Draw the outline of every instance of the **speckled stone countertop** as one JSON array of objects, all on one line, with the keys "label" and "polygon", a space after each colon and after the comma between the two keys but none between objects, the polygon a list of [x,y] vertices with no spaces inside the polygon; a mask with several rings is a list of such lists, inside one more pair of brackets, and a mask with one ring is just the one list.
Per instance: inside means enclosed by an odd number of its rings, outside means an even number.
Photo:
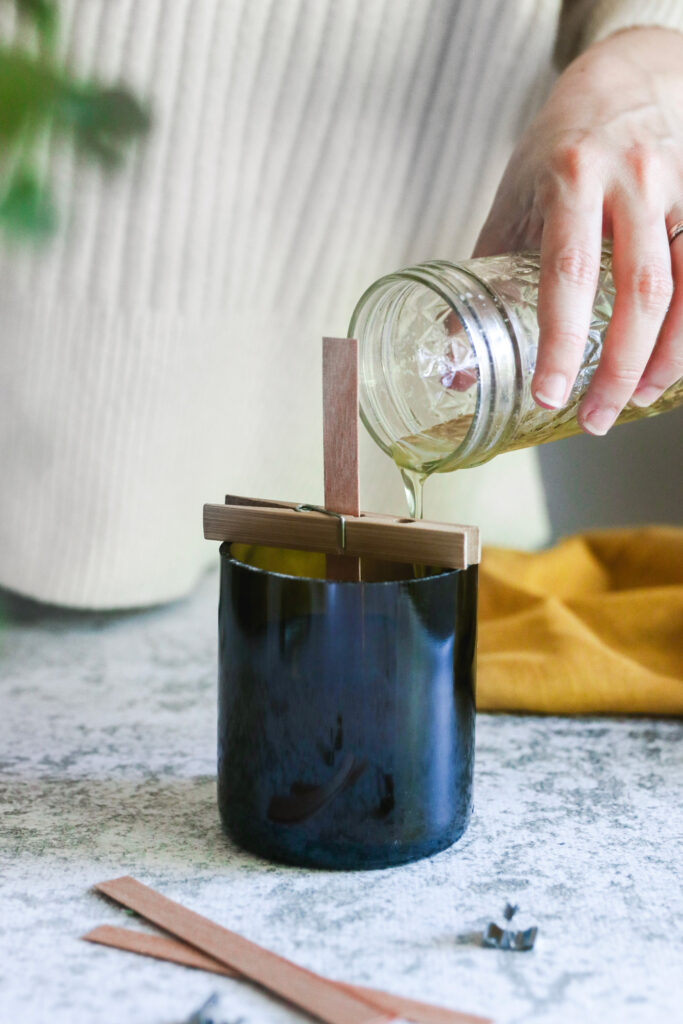
[{"label": "speckled stone countertop", "polygon": [[[335,873],[300,870],[265,863],[232,847],[220,832],[215,800],[215,683],[217,576],[209,575],[191,598],[170,607],[126,615],[75,615],[8,598],[0,638],[0,790],[2,802],[0,853],[0,1021],[4,1024],[168,1024],[183,1020],[214,990],[221,995],[218,1020],[246,1024],[282,1024],[306,1018],[244,983],[83,943],[78,937],[100,922],[145,927],[88,890],[98,881],[127,873],[288,957],[322,973],[489,1015],[502,1024],[518,1022],[633,1024],[681,1020],[683,980],[681,857],[683,723],[671,721],[478,716],[474,819],[462,841],[432,859],[380,872]],[[466,938],[500,916],[506,900],[540,926],[536,949],[525,954],[484,949]]]}]

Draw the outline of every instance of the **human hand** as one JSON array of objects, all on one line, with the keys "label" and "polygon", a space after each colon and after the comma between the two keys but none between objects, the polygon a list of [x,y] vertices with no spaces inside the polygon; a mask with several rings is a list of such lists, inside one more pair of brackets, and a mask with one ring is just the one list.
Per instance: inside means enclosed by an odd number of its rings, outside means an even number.
[{"label": "human hand", "polygon": [[587,338],[597,281],[602,237],[613,239],[612,264],[616,298],[599,365],[577,414],[581,427],[591,434],[605,434],[627,403],[647,407],[683,375],[683,233],[669,245],[668,232],[683,219],[683,33],[659,28],[640,28],[623,31],[589,48],[560,75],[546,103],[515,148],[475,248],[475,257],[541,247],[541,264],[538,312],[540,346],[531,390],[537,403],[551,409],[565,405],[578,372]]}]

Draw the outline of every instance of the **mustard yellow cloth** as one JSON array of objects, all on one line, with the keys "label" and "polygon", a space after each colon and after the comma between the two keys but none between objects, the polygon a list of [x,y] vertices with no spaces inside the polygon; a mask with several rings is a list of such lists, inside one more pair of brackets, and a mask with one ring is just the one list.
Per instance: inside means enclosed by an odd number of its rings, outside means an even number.
[{"label": "mustard yellow cloth", "polygon": [[480,572],[479,631],[477,705],[480,710],[514,710],[548,713],[631,713],[661,715],[683,715],[683,528],[652,527],[588,533],[567,539],[547,551],[532,554],[497,548],[485,549]]}]

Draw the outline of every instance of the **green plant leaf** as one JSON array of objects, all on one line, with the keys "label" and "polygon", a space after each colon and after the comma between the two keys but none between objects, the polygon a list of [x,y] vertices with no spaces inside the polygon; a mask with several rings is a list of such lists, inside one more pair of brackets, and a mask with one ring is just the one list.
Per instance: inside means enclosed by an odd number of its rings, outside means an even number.
[{"label": "green plant leaf", "polygon": [[17,7],[22,14],[32,18],[43,41],[47,45],[51,45],[55,42],[58,20],[57,4],[51,0],[16,0]]},{"label": "green plant leaf", "polygon": [[0,203],[0,225],[7,232],[16,236],[44,237],[53,233],[57,222],[56,212],[47,186],[40,182],[33,172],[23,169],[15,174]]},{"label": "green plant leaf", "polygon": [[21,51],[0,47],[0,145],[16,137],[27,123],[36,124],[47,119],[53,111],[57,100],[63,90],[63,86],[54,70],[44,62]]},{"label": "green plant leaf", "polygon": [[94,86],[71,86],[65,90],[59,99],[57,109],[62,119],[73,126],[78,141],[84,148],[107,164],[117,164],[122,157],[124,143],[132,137],[146,132],[150,125],[150,114],[135,97],[123,87],[101,88]]},{"label": "green plant leaf", "polygon": [[97,130],[115,136],[126,136],[142,132],[148,129],[150,122],[149,114],[129,91],[122,87],[102,88],[95,86],[70,86],[60,98],[59,109],[62,114],[77,127]]},{"label": "green plant leaf", "polygon": [[39,180],[32,168],[32,155],[40,132],[52,124],[58,130],[72,132],[78,145],[105,164],[117,165],[123,157],[125,144],[133,137],[147,131],[151,123],[148,111],[125,86],[103,87],[95,83],[80,81],[68,67],[58,68],[53,61],[52,45],[58,26],[58,5],[55,0],[16,0],[19,11],[33,19],[43,45],[39,53],[30,53],[16,47],[0,45],[0,168],[9,180],[4,192],[0,191],[0,229],[17,235],[44,236],[52,232],[56,223],[56,216],[48,186]]}]

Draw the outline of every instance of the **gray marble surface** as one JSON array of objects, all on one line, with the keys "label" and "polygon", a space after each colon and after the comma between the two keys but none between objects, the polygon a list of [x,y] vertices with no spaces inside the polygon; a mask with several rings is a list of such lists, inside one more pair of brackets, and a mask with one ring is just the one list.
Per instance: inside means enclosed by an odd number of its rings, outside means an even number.
[{"label": "gray marble surface", "polygon": [[[249,1024],[283,1024],[305,1018],[246,984],[86,944],[78,937],[100,922],[145,927],[89,891],[100,880],[127,873],[298,962],[323,973],[490,1015],[498,1022],[634,1024],[682,1020],[682,723],[671,721],[478,716],[475,813],[467,835],[455,847],[427,861],[385,871],[340,874],[292,869],[265,863],[232,847],[220,833],[214,790],[216,576],[209,574],[192,597],[171,607],[126,615],[86,615],[48,609],[7,598],[0,636],[0,788],[2,804],[0,855],[0,1022],[6,1024],[170,1024],[182,1020],[213,990],[221,994],[219,1020]],[[470,944],[463,938],[499,916],[508,899],[540,927],[538,942],[532,953],[503,953]]]}]

